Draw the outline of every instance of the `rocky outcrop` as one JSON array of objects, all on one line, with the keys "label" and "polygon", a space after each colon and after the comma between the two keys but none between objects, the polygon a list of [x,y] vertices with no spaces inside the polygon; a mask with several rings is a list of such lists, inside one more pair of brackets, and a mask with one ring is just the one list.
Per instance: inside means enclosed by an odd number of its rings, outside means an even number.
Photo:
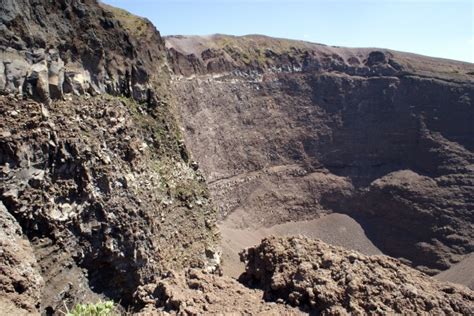
[{"label": "rocky outcrop", "polygon": [[28,0],[2,0],[0,16],[0,61],[0,93],[27,96],[42,102],[48,102],[52,99],[62,99],[64,94],[71,93],[77,95],[87,94],[94,95],[107,92],[108,94],[130,96],[139,101],[159,103],[161,97],[155,96],[165,89],[164,85],[168,77],[166,68],[162,68],[165,56],[163,42],[158,32],[150,22],[107,6],[99,6],[95,0],[79,1],[74,0],[54,1],[38,1],[32,6]]},{"label": "rocky outcrop", "polygon": [[[2,252],[13,266],[1,265],[7,275],[2,281],[1,296],[9,302],[32,313],[54,314],[63,312],[75,303],[96,301],[100,298],[116,300],[128,310],[134,310],[133,297],[138,287],[160,279],[161,274],[169,270],[193,267],[212,272],[219,269],[218,234],[215,224],[215,215],[203,177],[190,160],[178,128],[173,101],[169,94],[169,77],[163,40],[150,22],[93,0],[79,1],[74,0],[56,1],[1,0],[0,13],[0,177],[0,199],[10,217],[1,217],[0,225],[10,225],[10,220],[16,222],[15,233],[3,236],[8,242],[5,249],[24,238],[17,248],[29,255]],[[31,265],[31,274],[16,275],[15,261],[24,271]],[[44,286],[35,284],[37,276],[44,281]],[[22,255],[25,259],[24,267],[20,265]]]},{"label": "rocky outcrop", "polygon": [[284,304],[268,303],[262,299],[263,294],[261,290],[247,288],[233,279],[206,273],[195,269],[191,269],[180,273],[169,272],[158,284],[150,284],[139,289],[136,295],[137,304],[144,305],[140,315],[168,314],[186,315],[221,314],[256,315],[300,315],[305,314],[298,309]]},{"label": "rocky outcrop", "polygon": [[[275,313],[300,313],[296,308],[261,301],[262,291],[247,289],[237,282],[214,274],[220,271],[216,215],[205,177],[223,217],[240,209],[255,226],[312,218],[326,212],[347,212],[359,220],[379,248],[389,254],[406,258],[408,262],[431,274],[452,265],[472,250],[473,131],[471,122],[473,90],[472,65],[377,49],[349,49],[256,36],[170,37],[166,44],[149,21],[92,0],[0,0],[0,246],[0,310],[10,313],[59,314],[76,303],[112,298],[129,312],[195,314],[208,312]],[[398,311],[406,305],[394,306],[395,296],[408,305],[415,294],[420,311],[469,312],[458,296],[471,303],[473,295],[451,286],[428,284],[427,278],[389,260],[362,258],[361,271],[391,274],[396,266],[424,285],[419,296],[392,279],[387,302],[379,302],[380,309]],[[305,309],[314,307],[298,289],[289,288],[291,293],[277,295]],[[325,303],[348,309],[339,299],[348,293],[344,286],[323,297]],[[248,252],[248,276],[257,279],[257,268]],[[371,278],[365,291],[357,299],[380,288]],[[177,105],[182,113],[182,128],[176,120]],[[427,304],[427,293],[433,293],[434,305]],[[338,266],[346,268],[348,263],[341,259]],[[374,308],[360,303],[359,310]],[[280,256],[278,249],[268,256]]]},{"label": "rocky outcrop", "polygon": [[206,69],[211,61],[220,58],[229,62],[231,66],[189,74],[187,64],[175,59],[174,92],[178,97],[186,142],[205,174],[222,219],[234,212],[245,215],[248,227],[270,226],[291,220],[315,218],[321,214],[335,212],[350,214],[360,222],[376,246],[386,254],[401,258],[423,271],[434,274],[449,267],[474,250],[472,242],[474,173],[472,168],[474,143],[473,116],[474,81],[472,64],[432,58],[382,49],[352,49],[256,36],[237,37],[218,35],[207,37],[166,37],[167,48],[179,51],[185,56],[192,55]]},{"label": "rocky outcrop", "polygon": [[42,298],[42,311],[58,311],[76,300],[94,296],[93,292],[115,299],[127,307],[131,304],[133,295],[138,286],[147,284],[167,270],[192,266],[214,270],[219,264],[215,251],[217,236],[214,214],[203,179],[181,157],[182,147],[177,139],[169,136],[176,127],[164,119],[173,116],[162,109],[154,111],[131,101],[106,96],[53,102],[47,107],[33,101],[21,101],[0,97],[0,111],[2,115],[2,139],[0,143],[2,182],[0,188],[0,196],[9,213],[14,216],[31,242],[40,264],[45,286]]},{"label": "rocky outcrop", "polygon": [[295,306],[299,306],[307,312],[325,315],[406,314],[437,314],[468,315],[474,313],[474,292],[464,287],[436,281],[422,273],[408,267],[396,260],[383,256],[367,256],[325,244],[322,241],[294,237],[290,238],[271,238],[263,240],[261,244],[245,251],[241,257],[247,262],[246,272],[243,278],[248,282],[264,290],[266,299],[273,300],[282,299]]},{"label": "rocky outcrop", "polygon": [[34,253],[28,240],[23,237],[21,228],[18,224],[15,219],[8,211],[4,205],[0,201],[0,292],[2,295],[0,299],[0,309],[3,313],[11,315],[21,315],[36,314],[40,305],[41,294],[44,286],[43,279],[39,272],[38,265]]},{"label": "rocky outcrop", "polygon": [[312,73],[333,72],[344,73],[352,76],[371,77],[388,76],[403,76],[414,74],[425,77],[462,81],[468,80],[472,82],[472,68],[466,69],[466,63],[438,59],[384,49],[331,47],[326,45],[294,40],[275,38],[259,35],[235,36],[217,34],[208,36],[169,36],[165,37],[170,65],[175,75],[189,77],[194,75],[211,74],[217,75],[230,74],[240,77],[250,78],[267,73]]},{"label": "rocky outcrop", "polygon": [[395,257],[410,258],[413,264],[421,270],[433,274],[438,270],[444,270],[464,258],[464,254],[468,254],[474,251],[472,224],[472,211],[474,207],[469,197],[472,193],[472,170],[464,174],[456,173],[434,178],[423,176],[408,170],[403,170],[390,173],[382,178],[376,180],[356,198],[359,208],[363,214],[355,214],[361,217],[361,221],[366,221],[364,227],[370,239],[384,251]]}]

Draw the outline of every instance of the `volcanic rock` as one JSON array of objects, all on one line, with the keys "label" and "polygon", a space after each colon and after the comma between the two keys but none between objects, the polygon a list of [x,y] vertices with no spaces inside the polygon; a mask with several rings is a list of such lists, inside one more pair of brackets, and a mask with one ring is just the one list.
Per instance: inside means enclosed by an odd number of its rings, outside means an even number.
[{"label": "volcanic rock", "polygon": [[[357,220],[377,247],[386,254],[403,259],[414,267],[433,275],[457,263],[474,250],[473,244],[474,144],[473,106],[474,90],[474,65],[381,49],[352,49],[252,35],[239,37],[214,35],[205,37],[166,37],[166,46],[181,54],[179,59],[173,59],[175,72],[173,87],[180,104],[181,119],[187,145],[205,174],[222,222],[236,214],[242,217],[243,228],[258,229],[292,221],[311,220],[328,213],[345,213]],[[225,58],[226,66],[191,72],[189,55],[205,69],[213,60]]]},{"label": "volcanic rock", "polygon": [[39,267],[32,248],[27,238],[22,234],[22,230],[16,220],[8,211],[1,201],[0,204],[0,291],[1,295],[0,302],[0,309],[4,314],[17,315],[36,314],[40,305],[42,292],[44,285],[43,279],[39,271]]},{"label": "volcanic rock", "polygon": [[263,291],[256,289],[248,289],[234,279],[206,273],[195,268],[181,273],[170,272],[158,284],[152,284],[139,288],[136,294],[137,303],[144,305],[140,315],[160,314],[164,312],[172,314],[185,315],[220,314],[237,314],[254,315],[258,314],[271,315],[298,315],[305,314],[298,309],[284,304],[268,303],[263,300]]},{"label": "volcanic rock", "polygon": [[470,315],[474,312],[474,292],[464,287],[436,281],[424,274],[408,267],[396,260],[385,256],[367,256],[338,247],[328,245],[320,241],[304,238],[293,237],[289,238],[265,238],[260,245],[248,249],[241,255],[246,264],[246,272],[242,279],[264,290],[266,299],[273,300],[280,298],[311,313],[326,315],[405,314],[415,313]]},{"label": "volcanic rock", "polygon": [[[256,250],[247,251],[247,277],[264,290],[248,289],[230,278],[222,276],[216,206],[222,221],[242,215],[235,229],[256,229],[292,221],[296,224],[330,213],[343,213],[366,241],[343,244],[365,245],[364,253],[382,251],[433,275],[462,261],[473,249],[473,124],[473,65],[375,48],[353,49],[257,36],[168,37],[165,41],[149,21],[93,0],[0,0],[0,272],[0,310],[10,314],[60,314],[77,303],[114,300],[124,312],[193,314],[226,312],[290,314],[304,311],[347,312],[395,312],[472,313],[472,291],[439,282],[386,257],[366,257],[305,239],[267,240],[258,250],[283,262],[261,261]],[[265,292],[266,299],[276,299],[278,303],[261,300]],[[283,304],[284,300],[299,307],[293,308]]]}]

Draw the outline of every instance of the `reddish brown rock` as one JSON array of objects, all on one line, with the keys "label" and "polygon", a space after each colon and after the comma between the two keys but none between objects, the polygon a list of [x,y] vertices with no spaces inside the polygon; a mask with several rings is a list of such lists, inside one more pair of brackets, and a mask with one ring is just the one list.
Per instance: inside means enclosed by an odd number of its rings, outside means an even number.
[{"label": "reddish brown rock", "polygon": [[284,304],[269,303],[263,300],[263,294],[261,290],[247,288],[232,278],[208,274],[199,270],[192,269],[181,273],[170,273],[157,284],[151,284],[139,288],[136,294],[137,304],[144,306],[139,315],[161,314],[194,315],[211,314],[266,315],[300,315],[304,313],[298,309]]},{"label": "reddish brown rock", "polygon": [[468,315],[474,313],[474,292],[465,287],[437,281],[426,275],[403,264],[399,261],[385,256],[366,256],[359,253],[328,245],[320,241],[303,238],[294,237],[290,238],[270,238],[263,240],[260,245],[248,249],[241,255],[246,264],[246,272],[242,279],[264,290],[266,299],[273,300],[280,298],[311,313],[326,315],[357,314],[421,314],[425,313],[434,314]]}]

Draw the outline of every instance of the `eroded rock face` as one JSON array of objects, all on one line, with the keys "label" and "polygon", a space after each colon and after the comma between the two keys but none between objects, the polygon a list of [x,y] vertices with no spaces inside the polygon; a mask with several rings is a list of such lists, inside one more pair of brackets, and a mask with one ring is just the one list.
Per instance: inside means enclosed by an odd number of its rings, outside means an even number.
[{"label": "eroded rock face", "polygon": [[[292,313],[296,310],[280,305],[268,305],[261,300],[262,292],[249,290],[231,280],[210,274],[219,270],[220,258],[217,247],[216,215],[199,166],[203,168],[223,218],[240,207],[256,225],[269,225],[295,219],[311,218],[322,213],[343,211],[373,222],[373,237],[385,252],[408,258],[414,265],[431,272],[447,267],[472,249],[472,147],[472,68],[465,63],[447,62],[384,50],[332,48],[321,45],[260,37],[234,38],[223,36],[196,39],[173,37],[166,50],[164,41],[149,22],[92,0],[31,1],[0,0],[0,206],[0,224],[6,226],[0,235],[2,246],[1,311],[54,314],[77,302],[91,302],[101,298],[114,299],[133,311],[192,313],[235,311],[246,313]],[[428,225],[399,243],[387,242],[387,236],[379,234],[389,222],[399,234],[422,222]],[[187,142],[181,140],[181,130],[175,119],[176,105],[181,111]],[[396,222],[376,205],[387,202],[387,211],[404,219]],[[465,311],[457,299],[459,291],[454,290],[451,309]],[[199,269],[176,274],[168,274],[168,270]],[[198,163],[192,160],[186,146],[191,146]],[[291,302],[301,304],[296,293]],[[423,258],[417,257],[419,248],[423,249]]]},{"label": "eroded rock face", "polygon": [[0,198],[31,241],[34,251],[29,248],[31,257],[36,252],[46,286],[43,292],[41,311],[59,311],[67,304],[93,297],[93,292],[110,297],[129,307],[136,288],[159,278],[164,271],[191,266],[212,269],[211,265],[218,265],[214,253],[218,237],[215,225],[215,215],[202,177],[181,158],[182,144],[175,138],[166,136],[165,130],[174,131],[173,121],[163,120],[173,116],[164,109],[151,110],[130,100],[122,100],[106,96],[51,103],[48,107],[33,101],[21,101],[0,97],[1,127],[2,139],[0,143],[2,182],[0,188]]},{"label": "eroded rock face", "polygon": [[129,96],[141,102],[160,103],[156,96],[156,90],[163,89],[168,77],[166,69],[161,68],[165,58],[164,44],[158,32],[149,21],[133,16],[118,9],[98,4],[95,0],[81,1],[72,0],[62,1],[38,1],[32,6],[28,0],[15,1],[1,0],[0,27],[0,70],[4,68],[0,75],[0,93],[30,97],[42,102],[48,102],[52,99],[61,99],[65,93],[96,95],[102,93]]},{"label": "eroded rock face", "polygon": [[32,248],[28,240],[22,233],[22,229],[1,201],[0,204],[0,291],[1,295],[0,302],[0,309],[3,313],[11,315],[18,315],[37,314],[40,304],[42,291],[44,286],[44,282],[39,270],[39,266],[37,262]]},{"label": "eroded rock face", "polygon": [[[234,212],[245,215],[247,226],[269,226],[287,221],[313,218],[325,213],[338,212],[349,214],[358,220],[379,248],[386,254],[406,259],[421,270],[433,274],[449,267],[474,250],[472,242],[474,173],[472,168],[474,143],[473,115],[474,81],[472,64],[449,61],[385,50],[337,48],[308,43],[255,36],[235,37],[218,35],[210,37],[176,37],[166,38],[168,48],[177,50],[184,56],[194,56],[205,69],[213,60],[225,58],[232,67],[230,71],[225,67],[190,74],[188,64],[175,60],[174,92],[178,97],[186,142],[205,174],[222,219]],[[403,174],[412,174],[406,186]]]},{"label": "eroded rock face", "polygon": [[133,294],[139,286],[156,281],[165,270],[193,267],[214,271],[219,269],[215,216],[202,175],[193,166],[179,132],[172,99],[169,94],[169,72],[166,65],[166,51],[159,33],[150,22],[93,0],[37,1],[21,1],[0,0],[0,7],[0,155],[0,199],[28,238],[39,265],[32,268],[44,278],[45,286],[40,291],[41,300],[27,306],[32,311],[50,314],[64,312],[64,308],[78,302],[89,302],[106,297],[132,309]]},{"label": "eroded rock face", "polygon": [[[472,188],[472,172],[468,168],[466,174],[455,173],[433,178],[421,175],[409,170],[396,171],[376,180],[357,197],[358,206],[364,212],[362,221],[366,220],[364,227],[369,237],[384,251],[396,257],[410,258],[414,266],[423,271],[433,274],[440,270],[445,270],[474,250],[472,223],[472,212],[474,208],[470,199]],[[413,245],[407,248],[407,244]]]},{"label": "eroded rock face", "polygon": [[468,315],[474,313],[474,292],[465,287],[436,281],[424,274],[408,267],[396,260],[385,256],[367,256],[338,247],[328,245],[320,241],[303,238],[294,237],[290,238],[270,238],[263,240],[261,244],[245,251],[241,258],[246,261],[246,272],[242,279],[264,290],[266,299],[275,300],[280,298],[309,312],[325,315],[348,315],[416,313]]}]

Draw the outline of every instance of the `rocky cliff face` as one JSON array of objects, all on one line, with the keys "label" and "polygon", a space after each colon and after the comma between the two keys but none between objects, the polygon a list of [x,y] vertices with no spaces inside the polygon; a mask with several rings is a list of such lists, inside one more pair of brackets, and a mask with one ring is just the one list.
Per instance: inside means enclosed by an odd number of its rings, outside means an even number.
[{"label": "rocky cliff face", "polygon": [[212,271],[218,267],[219,261],[216,251],[218,236],[215,224],[215,215],[203,177],[191,163],[177,124],[173,100],[168,93],[169,73],[166,64],[164,43],[159,34],[149,22],[113,8],[99,6],[96,1],[6,1],[1,1],[0,18],[0,122],[1,225],[9,228],[0,235],[2,248],[0,270],[5,274],[0,283],[1,301],[0,310],[12,310],[12,314],[31,313],[59,314],[78,302],[94,301],[102,297],[114,299],[130,310],[140,309],[133,296],[138,287],[160,278],[165,271],[187,267],[203,268]]},{"label": "rocky cliff face", "polygon": [[51,99],[60,99],[66,93],[81,95],[85,93],[95,95],[106,92],[110,94],[130,96],[139,101],[158,102],[155,95],[166,82],[167,74],[166,69],[162,69],[165,55],[164,44],[158,32],[149,21],[135,17],[121,10],[99,5],[93,0],[81,1],[69,0],[49,2],[50,1],[3,0],[0,17],[1,32],[0,45],[2,47],[0,79],[0,91],[32,97],[45,103]]},{"label": "rocky cliff face", "polygon": [[174,79],[175,94],[179,97],[186,142],[205,173],[222,219],[238,212],[243,227],[268,226],[290,220],[301,220],[332,212],[345,212],[358,219],[376,246],[387,254],[406,259],[421,270],[432,273],[445,269],[473,250],[473,239],[474,127],[473,123],[474,69],[473,64],[437,59],[380,49],[348,49],[258,36],[234,37],[217,35],[209,37],[171,37],[166,39],[177,75]]},{"label": "rocky cliff face", "polygon": [[[129,312],[193,314],[219,312],[297,314],[306,311],[301,303],[278,293],[276,304],[261,299],[269,288],[249,289],[229,278],[219,276],[218,232],[211,194],[220,210],[220,218],[238,217],[242,227],[256,227],[309,218],[332,212],[346,212],[359,221],[377,246],[388,254],[405,258],[425,272],[434,272],[446,268],[472,250],[473,127],[473,66],[384,50],[334,48],[321,45],[255,36],[172,37],[165,43],[150,22],[92,0],[0,0],[0,281],[0,310],[12,314],[60,314],[76,303],[113,299]],[[441,304],[450,303],[446,311],[464,312],[467,308],[458,295],[472,302],[471,292],[438,285],[431,287],[426,277],[418,277],[426,284],[422,297],[432,289]],[[268,266],[247,253],[249,275]],[[370,259],[361,260],[379,273],[392,272],[393,265],[383,263],[376,267]],[[345,289],[331,302],[346,307]],[[268,252],[292,254],[285,244]],[[407,304],[420,298],[404,291]],[[390,301],[384,310],[398,310],[395,301]],[[307,295],[289,288],[296,299]],[[300,308],[285,306],[285,300]],[[321,246],[329,254],[334,249]],[[181,124],[177,120],[179,107]]]}]

